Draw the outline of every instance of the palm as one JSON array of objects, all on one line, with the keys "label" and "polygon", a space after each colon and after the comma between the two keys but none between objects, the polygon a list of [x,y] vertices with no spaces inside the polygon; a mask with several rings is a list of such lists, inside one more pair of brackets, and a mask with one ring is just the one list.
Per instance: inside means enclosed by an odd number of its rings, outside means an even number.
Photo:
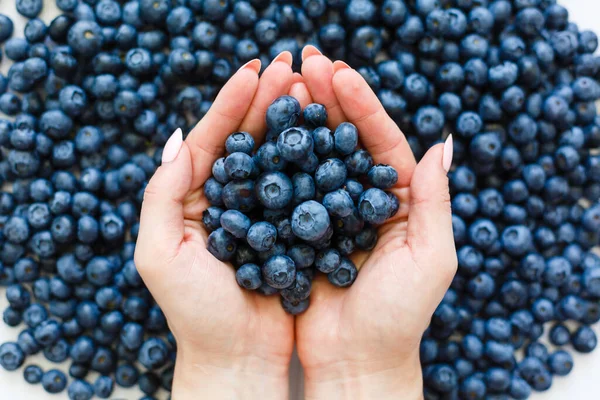
[{"label": "palm", "polygon": [[[386,349],[386,354],[371,354],[378,359],[392,356],[397,357],[398,353],[391,354],[390,349],[397,349],[400,353],[414,351],[418,346],[420,337],[426,326],[422,316],[434,311],[421,308],[419,299],[423,295],[424,277],[414,259],[411,250],[407,245],[407,231],[408,207],[403,205],[393,220],[380,227],[378,245],[370,252],[360,252],[352,254],[352,259],[360,271],[354,284],[348,289],[338,289],[329,284],[323,276],[316,280],[311,305],[306,314],[298,318],[297,327],[300,356],[306,368],[323,363],[332,363],[339,359],[341,354],[347,354],[348,347],[354,349],[357,360],[362,358],[373,349],[381,348]],[[408,204],[409,188],[397,190],[402,205]],[[381,346],[373,347],[374,337],[383,342]],[[390,321],[401,321],[401,323],[390,323]],[[320,348],[329,350],[321,353]]]},{"label": "palm", "polygon": [[[172,263],[174,271],[163,284],[166,290],[179,295],[163,298],[171,304],[160,304],[169,317],[171,328],[176,336],[192,338],[191,344],[196,348],[202,349],[206,347],[205,335],[211,335],[214,341],[206,351],[213,352],[217,351],[234,356],[247,356],[263,354],[267,358],[282,358],[289,359],[293,345],[293,319],[284,312],[276,297],[267,297],[240,289],[235,280],[235,272],[231,265],[219,261],[206,250],[207,231],[198,222],[198,211],[206,202],[205,198],[185,202],[184,213],[186,217],[184,239],[178,254]],[[198,312],[197,307],[181,307],[182,304],[202,305],[203,312]]]}]

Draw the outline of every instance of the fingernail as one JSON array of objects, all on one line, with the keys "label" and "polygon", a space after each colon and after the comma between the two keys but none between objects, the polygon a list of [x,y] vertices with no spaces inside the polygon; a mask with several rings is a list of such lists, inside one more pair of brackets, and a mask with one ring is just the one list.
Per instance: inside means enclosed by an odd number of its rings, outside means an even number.
[{"label": "fingernail", "polygon": [[322,52],[316,47],[312,45],[306,45],[302,51],[301,59],[304,61],[308,58],[315,55],[322,55]]},{"label": "fingernail", "polygon": [[254,59],[241,66],[238,71],[247,68],[253,70],[258,74],[261,68],[261,63],[260,59]]},{"label": "fingernail", "polygon": [[293,57],[291,53],[288,51],[284,51],[280,53],[272,60],[271,64],[272,64],[276,62],[283,62],[291,66],[293,61]]},{"label": "fingernail", "polygon": [[162,163],[169,163],[175,160],[178,155],[183,143],[183,137],[181,128],[177,128],[168,140],[165,145],[163,149],[162,158]]},{"label": "fingernail", "polygon": [[442,163],[443,168],[447,172],[449,172],[452,163],[453,155],[453,141],[452,134],[450,134],[447,138],[444,144]]},{"label": "fingernail", "polygon": [[346,63],[342,61],[338,60],[333,63],[333,70],[334,74],[339,71],[343,69],[351,69],[351,67]]}]

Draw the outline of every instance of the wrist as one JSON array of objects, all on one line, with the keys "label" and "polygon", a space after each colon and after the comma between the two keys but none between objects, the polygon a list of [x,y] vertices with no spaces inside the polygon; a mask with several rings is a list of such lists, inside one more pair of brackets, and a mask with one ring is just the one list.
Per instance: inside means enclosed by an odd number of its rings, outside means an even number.
[{"label": "wrist", "polygon": [[234,359],[207,354],[196,356],[180,349],[177,354],[172,391],[174,400],[194,400],[199,398],[222,399],[271,399],[275,400],[288,399],[288,376],[289,362],[286,364],[278,363],[255,356],[240,357]]},{"label": "wrist", "polygon": [[423,399],[423,390],[422,373],[418,355],[399,362],[395,360],[387,362],[379,360],[375,362],[367,361],[341,361],[336,364],[305,370],[305,385],[306,399],[316,400],[321,399],[374,399],[383,400],[388,399],[419,400]]}]

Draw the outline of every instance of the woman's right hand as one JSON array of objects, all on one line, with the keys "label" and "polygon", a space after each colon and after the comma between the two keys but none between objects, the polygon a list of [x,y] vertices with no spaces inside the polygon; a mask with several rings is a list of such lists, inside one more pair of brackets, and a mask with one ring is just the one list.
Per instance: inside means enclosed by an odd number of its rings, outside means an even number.
[{"label": "woman's right hand", "polygon": [[296,320],[296,334],[299,357],[305,370],[306,399],[421,399],[423,394],[419,349],[420,341],[433,313],[450,284],[457,267],[457,262],[453,235],[447,174],[452,158],[452,140],[432,147],[417,165],[404,134],[386,113],[376,96],[359,73],[340,62],[333,63],[309,46],[304,52],[302,71],[305,85],[304,94],[297,95],[327,106],[329,116],[328,125],[332,129],[343,121],[350,121],[357,126],[362,144],[373,156],[375,164],[388,164],[395,168],[399,176],[398,183],[390,190],[400,199],[400,208],[397,214],[378,228],[379,241],[371,252],[356,252],[351,257],[360,272],[354,284],[345,290],[332,286],[324,275],[318,276],[313,283],[310,308]]}]

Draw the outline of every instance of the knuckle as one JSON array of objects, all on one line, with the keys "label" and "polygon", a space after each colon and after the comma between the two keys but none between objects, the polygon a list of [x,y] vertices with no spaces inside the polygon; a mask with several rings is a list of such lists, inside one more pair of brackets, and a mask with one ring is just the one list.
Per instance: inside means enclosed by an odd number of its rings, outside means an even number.
[{"label": "knuckle", "polygon": [[140,271],[144,270],[147,265],[148,256],[147,255],[146,249],[142,250],[141,247],[146,247],[144,246],[140,246],[139,243],[137,247],[136,245],[136,250],[134,254],[134,264],[135,264],[138,271]]},{"label": "knuckle", "polygon": [[157,197],[159,194],[160,190],[158,186],[159,186],[155,179],[151,179],[148,183],[144,189],[143,199],[143,203],[146,202],[151,202],[153,198]]}]

